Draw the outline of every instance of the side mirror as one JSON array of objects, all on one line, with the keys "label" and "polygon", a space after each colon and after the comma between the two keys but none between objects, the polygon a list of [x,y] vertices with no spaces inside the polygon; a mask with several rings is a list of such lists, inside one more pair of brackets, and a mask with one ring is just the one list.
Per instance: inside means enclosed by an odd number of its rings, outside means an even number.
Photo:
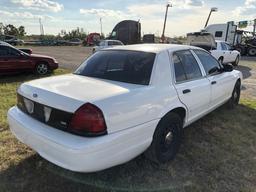
[{"label": "side mirror", "polygon": [[224,64],[223,67],[223,71],[226,72],[232,72],[234,70],[233,65],[229,64]]}]

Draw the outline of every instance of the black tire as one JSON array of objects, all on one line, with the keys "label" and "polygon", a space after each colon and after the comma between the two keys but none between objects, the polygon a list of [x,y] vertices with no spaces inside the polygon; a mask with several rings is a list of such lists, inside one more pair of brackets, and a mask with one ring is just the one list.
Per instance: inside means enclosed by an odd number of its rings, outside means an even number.
[{"label": "black tire", "polygon": [[256,48],[251,47],[251,48],[248,49],[248,55],[251,56],[256,56]]},{"label": "black tire", "polygon": [[49,73],[49,67],[47,63],[39,63],[36,65],[35,72],[37,75],[47,75],[45,74]]},{"label": "black tire", "polygon": [[149,159],[159,164],[167,162],[173,159],[177,153],[179,149],[181,143],[182,137],[183,125],[182,120],[178,114],[174,113],[171,112],[161,119],[157,127],[153,136],[153,140],[150,146],[145,153],[145,156]]},{"label": "black tire", "polygon": [[237,81],[233,90],[232,95],[227,104],[228,104],[228,108],[230,109],[234,109],[239,103],[240,98],[241,86],[240,82],[238,81]]},{"label": "black tire", "polygon": [[234,66],[238,66],[240,59],[239,55],[238,57],[237,55],[236,60],[231,64]]}]

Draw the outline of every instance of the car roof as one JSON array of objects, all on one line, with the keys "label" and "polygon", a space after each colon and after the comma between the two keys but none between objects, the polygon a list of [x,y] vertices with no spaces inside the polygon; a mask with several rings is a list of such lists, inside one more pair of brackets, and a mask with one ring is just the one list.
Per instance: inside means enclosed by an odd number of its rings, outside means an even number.
[{"label": "car roof", "polygon": [[0,41],[0,45],[10,46],[10,44],[3,41]]},{"label": "car roof", "polygon": [[108,48],[104,50],[122,50],[139,51],[148,52],[159,53],[166,50],[171,51],[171,52],[180,50],[189,49],[202,49],[197,47],[187,45],[171,44],[137,44],[133,45],[119,46],[112,48]]}]

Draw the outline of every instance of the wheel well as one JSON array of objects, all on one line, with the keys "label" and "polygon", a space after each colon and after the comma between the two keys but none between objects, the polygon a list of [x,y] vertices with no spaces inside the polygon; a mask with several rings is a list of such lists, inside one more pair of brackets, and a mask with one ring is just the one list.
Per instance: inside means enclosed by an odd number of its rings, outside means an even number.
[{"label": "wheel well", "polygon": [[46,61],[38,61],[37,63],[36,61],[36,66],[40,64],[47,64],[49,68],[49,63]]},{"label": "wheel well", "polygon": [[235,82],[240,84],[238,85],[241,85],[241,79],[240,78]]},{"label": "wheel well", "polygon": [[186,115],[186,111],[183,107],[179,107],[174,109],[173,109],[166,114],[165,116],[171,113],[175,113],[178,114],[183,121],[183,123],[184,123]]}]

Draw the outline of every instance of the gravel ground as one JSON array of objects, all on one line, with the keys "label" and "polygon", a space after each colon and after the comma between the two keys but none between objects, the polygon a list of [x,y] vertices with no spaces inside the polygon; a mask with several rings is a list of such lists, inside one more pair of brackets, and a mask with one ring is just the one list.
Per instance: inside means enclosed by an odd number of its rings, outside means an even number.
[{"label": "gravel ground", "polygon": [[[33,53],[47,55],[54,57],[58,60],[60,67],[69,69],[74,70],[89,56],[91,55],[92,51],[92,47],[70,46],[60,46],[52,47],[54,46],[50,47],[31,47],[33,51]],[[241,71],[242,72],[244,77],[243,86],[243,90],[242,94],[245,98],[252,99],[256,99],[256,58],[254,57],[243,57],[237,69]]]}]

